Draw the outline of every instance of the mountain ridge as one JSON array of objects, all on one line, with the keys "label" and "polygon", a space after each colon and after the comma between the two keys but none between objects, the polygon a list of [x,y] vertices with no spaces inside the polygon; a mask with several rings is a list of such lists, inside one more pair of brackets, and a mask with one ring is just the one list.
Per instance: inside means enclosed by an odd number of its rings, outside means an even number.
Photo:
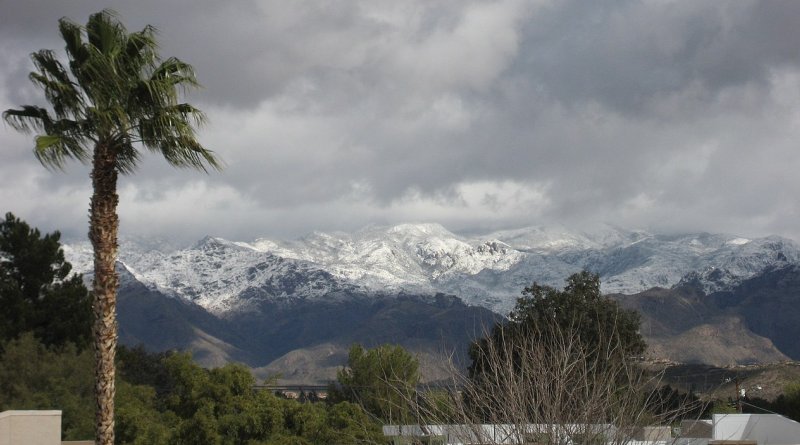
[{"label": "mountain ridge", "polygon": [[[440,225],[371,226],[355,233],[313,233],[294,241],[255,240],[247,243],[208,236],[185,248],[170,249],[159,243],[122,239],[120,251],[120,340],[127,344],[141,343],[154,350],[188,349],[207,367],[231,361],[245,362],[264,375],[279,372],[289,380],[328,379],[352,342],[374,345],[384,342],[400,343],[426,358],[441,347],[443,341],[463,355],[466,345],[508,312],[523,288],[535,282],[561,288],[566,277],[582,268],[600,273],[606,294],[642,314],[642,330],[654,358],[727,365],[800,358],[795,339],[800,335],[792,323],[800,316],[794,308],[800,291],[800,254],[794,241],[778,237],[751,238],[707,233],[671,235],[607,228],[598,234],[570,233],[562,229],[531,228],[466,237],[453,234]],[[79,272],[91,266],[91,248],[87,244],[65,244],[65,254]],[[609,292],[609,288],[637,291],[626,294]]]},{"label": "mountain ridge", "polygon": [[[247,310],[246,304],[254,298],[281,300],[296,298],[318,299],[344,292],[372,294],[380,292],[429,294],[442,293],[457,295],[470,305],[483,306],[503,315],[511,309],[521,289],[535,281],[560,288],[568,275],[584,269],[599,273],[604,293],[634,294],[655,287],[668,288],[693,279],[708,293],[723,291],[771,267],[800,263],[800,248],[791,240],[774,236],[750,239],[734,235],[705,233],[665,235],[606,226],[594,232],[572,232],[563,227],[538,226],[469,236],[456,235],[439,224],[400,224],[393,226],[368,226],[356,232],[315,232],[291,242],[258,238],[251,242],[234,241],[208,236],[187,248],[170,251],[158,250],[139,241],[122,239],[119,258],[138,280],[154,289],[195,302],[215,314]],[[66,256],[79,272],[89,272],[92,251],[86,242],[65,245]]]}]

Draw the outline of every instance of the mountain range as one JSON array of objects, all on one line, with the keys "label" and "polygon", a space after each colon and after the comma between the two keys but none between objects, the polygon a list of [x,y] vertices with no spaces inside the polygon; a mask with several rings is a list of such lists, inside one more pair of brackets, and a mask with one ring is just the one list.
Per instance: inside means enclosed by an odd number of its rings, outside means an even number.
[{"label": "mountain range", "polygon": [[[800,358],[800,352],[781,340],[782,330],[769,327],[771,316],[762,313],[760,325],[751,324],[756,309],[784,310],[798,301],[791,283],[779,292],[762,292],[762,301],[752,297],[776,280],[790,281],[800,261],[800,249],[793,241],[775,236],[751,239],[732,235],[707,233],[666,235],[606,226],[591,232],[571,231],[563,227],[534,227],[465,236],[454,234],[438,224],[405,224],[393,226],[371,226],[353,233],[314,233],[293,241],[258,239],[246,242],[207,237],[186,248],[172,248],[164,241],[122,239],[118,263],[123,280],[120,292],[121,339],[130,343],[143,343],[157,349],[176,347],[193,349],[198,357],[209,365],[228,360],[244,361],[257,368],[275,362],[296,364],[294,372],[302,380],[302,362],[311,367],[308,357],[328,354],[330,363],[340,360],[348,342],[376,344],[382,341],[403,342],[427,354],[444,347],[463,346],[512,307],[523,288],[535,282],[561,288],[567,276],[583,269],[601,274],[602,290],[643,314],[643,332],[656,356],[676,360],[734,363]],[[79,272],[91,272],[91,249],[87,242],[65,244],[65,254]],[[730,339],[729,348],[722,342],[701,344],[696,339]],[[144,327],[160,321],[162,328],[154,330]],[[686,311],[702,315],[686,318]]]}]

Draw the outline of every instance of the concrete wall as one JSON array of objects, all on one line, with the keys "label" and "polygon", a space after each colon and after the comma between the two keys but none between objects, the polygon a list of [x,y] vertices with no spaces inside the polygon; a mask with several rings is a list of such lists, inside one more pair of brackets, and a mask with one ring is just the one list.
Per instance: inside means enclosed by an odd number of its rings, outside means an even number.
[{"label": "concrete wall", "polygon": [[645,426],[637,429],[633,435],[633,440],[654,442],[659,441],[669,441],[671,438],[671,428],[668,426]]},{"label": "concrete wall", "polygon": [[778,415],[764,414],[714,414],[713,419],[714,431],[713,440],[754,440],[759,444],[780,445],[800,445],[800,423],[794,421]]},{"label": "concrete wall", "polygon": [[0,445],[61,445],[61,411],[5,411],[0,414]]},{"label": "concrete wall", "polygon": [[680,422],[681,437],[690,438],[713,438],[713,426],[711,420],[684,420]]}]

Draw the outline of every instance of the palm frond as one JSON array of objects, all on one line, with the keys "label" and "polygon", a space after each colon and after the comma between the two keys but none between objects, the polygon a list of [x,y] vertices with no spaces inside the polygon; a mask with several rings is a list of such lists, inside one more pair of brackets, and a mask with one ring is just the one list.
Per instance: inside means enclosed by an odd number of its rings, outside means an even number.
[{"label": "palm frond", "polygon": [[120,135],[110,142],[111,148],[115,151],[117,162],[117,171],[123,174],[130,174],[134,172],[138,163],[140,157],[140,153],[134,146],[129,136],[127,135]]},{"label": "palm frond", "polygon": [[197,141],[195,129],[204,123],[205,117],[201,111],[180,101],[180,95],[189,89],[200,87],[192,66],[176,58],[162,60],[158,57],[157,30],[149,25],[138,32],[128,33],[113,11],[104,10],[90,16],[85,28],[63,17],[59,22],[59,30],[65,42],[69,65],[68,72],[52,51],[42,50],[31,55],[37,70],[30,74],[31,81],[43,90],[53,111],[31,105],[3,113],[4,119],[17,130],[37,133],[35,155],[46,166],[60,168],[68,157],[86,161],[91,144],[108,144],[113,149],[118,161],[117,170],[122,173],[132,173],[139,159],[141,147],[162,154],[168,163],[175,166],[197,168],[202,170],[221,169],[221,161]]},{"label": "palm frond", "polygon": [[42,50],[32,54],[31,58],[39,72],[31,72],[29,76],[33,83],[38,85],[44,90],[46,99],[53,105],[54,111],[57,117],[61,118],[78,115],[80,111],[83,100],[82,96],[76,85],[70,78],[63,66],[56,58],[53,52],[48,50]]},{"label": "palm frond", "polygon": [[179,104],[173,106],[160,109],[158,114],[140,122],[139,133],[143,145],[151,151],[162,154],[167,162],[173,166],[196,168],[207,172],[211,169],[222,170],[222,164],[212,151],[205,148],[197,141],[194,128],[203,122],[204,116],[200,111],[188,104]]},{"label": "palm frond", "polygon": [[170,146],[162,146],[160,150],[169,164],[176,167],[187,168],[193,168],[207,172],[211,169],[220,171],[223,167],[221,161],[215,156],[214,152],[205,148],[193,137],[180,137],[176,139],[177,144]]},{"label": "palm frond", "polygon": [[3,118],[11,127],[18,131],[25,133],[30,133],[34,131],[43,131],[48,123],[52,122],[49,112],[45,109],[37,106],[26,105],[19,109],[9,109],[3,112]]},{"label": "palm frond", "polygon": [[122,50],[121,45],[125,38],[127,32],[124,26],[118,19],[115,11],[109,9],[105,9],[90,16],[86,26],[86,32],[90,46],[94,47],[102,54],[107,57],[111,58],[115,56]]},{"label": "palm frond", "polygon": [[63,169],[66,160],[72,158],[76,158],[84,162],[88,161],[88,157],[82,142],[77,139],[66,134],[59,135],[40,135],[36,137],[35,142],[34,155],[41,164],[50,169]]},{"label": "palm frond", "polygon": [[82,52],[84,45],[82,35],[82,27],[65,17],[64,17],[59,20],[59,31],[66,44],[66,48],[67,54],[70,60],[74,60],[81,61],[86,53]]},{"label": "palm frond", "polygon": [[176,58],[172,57],[165,60],[155,69],[151,77],[152,80],[157,80],[164,81],[173,86],[179,85],[189,87],[200,87],[192,66]]},{"label": "palm frond", "polygon": [[47,167],[62,168],[65,160],[69,158],[74,158],[84,162],[88,159],[87,152],[85,148],[88,139],[85,134],[87,124],[69,119],[53,119],[46,109],[33,106],[24,106],[20,109],[8,109],[3,114],[3,119],[13,128],[24,133],[38,132],[34,152],[37,159]]},{"label": "palm frond", "polygon": [[133,33],[127,36],[127,40],[125,43],[125,49],[123,55],[120,59],[121,68],[128,72],[142,73],[143,68],[155,66],[157,59],[157,51],[158,45],[156,39],[157,30],[148,24],[142,31]]}]

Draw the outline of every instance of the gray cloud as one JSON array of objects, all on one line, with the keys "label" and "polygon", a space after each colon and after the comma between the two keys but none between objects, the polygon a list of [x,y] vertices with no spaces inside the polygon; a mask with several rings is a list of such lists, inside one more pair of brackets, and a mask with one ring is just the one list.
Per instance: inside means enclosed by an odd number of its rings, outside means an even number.
[{"label": "gray cloud", "polygon": [[[0,107],[43,101],[27,80],[27,54],[41,47],[60,48],[55,21],[65,15],[79,22],[100,8],[115,7],[131,30],[150,22],[161,30],[162,54],[178,56],[193,64],[206,88],[189,96],[209,113],[211,124],[201,132],[203,142],[227,161],[224,173],[207,175],[174,170],[148,155],[136,174],[120,182],[124,231],[193,238],[209,233],[235,238],[299,235],[310,230],[354,229],[371,222],[437,221],[460,230],[552,222],[578,226],[600,222],[670,231],[692,230],[725,231],[751,235],[777,233],[800,238],[793,222],[798,218],[798,123],[800,119],[800,31],[794,22],[800,5],[792,1],[688,2],[659,1],[549,2],[544,1],[278,2],[144,1],[135,3],[86,1],[64,4],[40,1],[0,1],[0,57]],[[45,226],[83,234],[88,194],[87,167],[70,166],[65,173],[49,173],[38,167],[30,154],[30,137],[0,130],[0,205]]]},{"label": "gray cloud", "polygon": [[598,101],[620,111],[638,113],[663,96],[681,91],[696,82],[708,94],[714,94],[723,89],[751,83],[767,83],[771,69],[786,66],[797,67],[800,60],[796,45],[800,38],[800,30],[793,19],[800,13],[800,4],[789,1],[732,2],[651,2],[620,1],[614,2],[559,2],[556,7],[546,9],[526,26],[526,54],[518,59],[518,70],[532,77],[557,100],[570,104],[575,102]]}]

